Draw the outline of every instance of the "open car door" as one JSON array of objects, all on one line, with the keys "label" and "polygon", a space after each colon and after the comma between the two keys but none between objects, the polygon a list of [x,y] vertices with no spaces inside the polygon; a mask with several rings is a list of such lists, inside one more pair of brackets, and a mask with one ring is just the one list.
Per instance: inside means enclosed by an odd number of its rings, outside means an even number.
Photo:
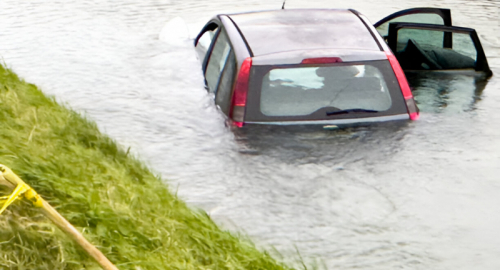
[{"label": "open car door", "polygon": [[396,56],[404,71],[417,70],[470,70],[480,72],[484,72],[487,77],[492,75],[481,44],[477,34],[474,29],[452,26],[451,13],[449,9],[426,8],[415,8],[397,12],[381,20],[374,25],[379,33],[380,33]]},{"label": "open car door", "polygon": [[427,24],[409,23],[390,23],[388,34],[388,45],[395,54],[403,69],[408,70],[474,70],[479,72],[483,72],[489,77],[492,73],[488,64],[482,47],[477,34],[475,30],[470,28],[443,26]]}]

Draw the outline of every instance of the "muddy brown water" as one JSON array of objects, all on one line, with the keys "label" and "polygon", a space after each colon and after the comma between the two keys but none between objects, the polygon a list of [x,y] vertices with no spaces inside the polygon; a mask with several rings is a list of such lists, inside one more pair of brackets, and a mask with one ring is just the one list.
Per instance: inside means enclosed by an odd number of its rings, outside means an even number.
[{"label": "muddy brown water", "polygon": [[287,1],[286,8],[354,8],[365,14],[373,22],[398,10],[419,6],[451,7],[454,25],[474,28],[478,31],[494,75],[487,83],[464,75],[433,75],[409,78],[416,85],[414,93],[422,113],[420,121],[395,124],[383,124],[338,131],[304,128],[259,128],[234,132],[225,127],[223,118],[203,88],[203,79],[192,45],[192,39],[207,20],[214,14],[280,8],[282,1],[164,1],[148,0],[100,1],[4,0],[0,2],[0,53],[5,63],[28,81],[37,84],[46,92],[96,121],[101,129],[148,163],[180,197],[193,206],[203,208],[221,227],[247,234],[260,248],[280,253],[284,261],[298,267],[300,256],[307,265],[327,269],[500,269],[500,128],[500,33],[498,1],[445,0],[441,1]]}]

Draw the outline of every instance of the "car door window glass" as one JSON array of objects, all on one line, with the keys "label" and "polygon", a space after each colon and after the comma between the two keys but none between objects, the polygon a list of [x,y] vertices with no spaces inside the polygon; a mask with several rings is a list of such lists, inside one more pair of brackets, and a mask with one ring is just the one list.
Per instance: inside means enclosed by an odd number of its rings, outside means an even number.
[{"label": "car door window glass", "polygon": [[[462,69],[475,68],[477,57],[477,51],[473,41],[468,33],[460,33],[437,30],[421,29],[411,29],[403,28],[398,30],[397,51],[397,56],[403,69],[427,69],[431,70],[450,69]],[[452,48],[444,48],[443,43],[444,34],[451,35],[453,41]]]},{"label": "car door window glass", "polygon": [[211,54],[208,61],[208,65],[206,71],[205,76],[209,90],[209,92],[214,93],[216,90],[218,81],[225,62],[229,53],[230,47],[228,42],[227,35],[222,30],[218,36]]},{"label": "car door window glass", "polygon": [[224,66],[223,72],[219,82],[218,88],[216,94],[216,103],[225,114],[229,116],[229,112],[232,93],[232,88],[236,71],[236,66],[234,53],[231,50]]},{"label": "car door window glass", "polygon": [[470,35],[466,34],[452,33],[453,46],[453,50],[463,55],[467,56],[471,58],[475,61],[477,60],[477,53],[476,48],[472,39]]},{"label": "car door window glass", "polygon": [[444,32],[440,31],[429,31],[418,29],[403,29],[398,32],[396,52],[402,52],[405,48],[408,42],[408,40],[413,39],[423,46],[443,47],[444,36]]},{"label": "car door window glass", "polygon": [[423,23],[430,24],[444,25],[444,21],[442,17],[440,15],[432,13],[418,13],[414,14],[410,14],[397,17],[382,24],[376,28],[380,35],[384,37],[388,35],[388,28],[390,23],[397,22]]},{"label": "car door window glass", "polygon": [[203,62],[207,52],[210,47],[211,43],[213,40],[217,31],[218,27],[216,27],[212,30],[207,30],[198,40],[198,42],[195,47],[195,50],[199,59],[202,64]]}]

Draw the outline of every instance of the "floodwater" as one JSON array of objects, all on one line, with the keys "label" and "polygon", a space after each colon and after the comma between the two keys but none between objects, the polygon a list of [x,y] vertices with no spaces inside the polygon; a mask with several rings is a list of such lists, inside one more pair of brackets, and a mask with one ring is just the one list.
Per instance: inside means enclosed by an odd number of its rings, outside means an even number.
[{"label": "floodwater", "polygon": [[418,6],[452,7],[453,24],[474,28],[478,31],[494,75],[488,82],[461,75],[432,75],[410,79],[416,86],[414,92],[421,111],[421,119],[415,122],[379,125],[338,131],[295,128],[258,128],[254,130],[233,131],[225,126],[223,118],[204,89],[201,71],[192,46],[192,39],[207,20],[214,14],[280,8],[282,1],[253,1],[99,0],[71,1],[41,0],[1,0],[0,5],[0,55],[5,63],[28,81],[37,84],[46,92],[96,121],[101,129],[148,163],[180,197],[193,206],[202,208],[224,228],[246,234],[259,246],[290,264],[301,268],[300,256],[306,265],[326,269],[500,269],[500,165],[500,41],[499,4],[497,0],[383,1],[287,1],[286,8],[354,8],[365,14],[373,22],[398,10]]}]

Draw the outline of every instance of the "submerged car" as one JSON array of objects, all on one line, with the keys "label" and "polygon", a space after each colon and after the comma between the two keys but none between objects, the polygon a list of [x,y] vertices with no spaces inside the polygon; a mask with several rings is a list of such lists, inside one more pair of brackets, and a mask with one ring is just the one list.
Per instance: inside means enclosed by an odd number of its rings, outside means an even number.
[{"label": "submerged car", "polygon": [[[206,24],[194,41],[195,48],[202,65],[208,91],[214,94],[217,106],[233,123],[240,127],[247,124],[288,125],[307,124],[342,125],[399,120],[418,119],[419,113],[403,70],[446,70],[455,69],[491,73],[474,29],[452,27],[450,13],[442,9],[420,8],[398,12],[389,16],[372,26],[364,16],[355,10],[325,9],[292,9],[217,15]],[[456,49],[456,44],[469,45]],[[418,21],[431,22],[435,24],[423,24]],[[467,36],[471,42],[466,42]]]}]

